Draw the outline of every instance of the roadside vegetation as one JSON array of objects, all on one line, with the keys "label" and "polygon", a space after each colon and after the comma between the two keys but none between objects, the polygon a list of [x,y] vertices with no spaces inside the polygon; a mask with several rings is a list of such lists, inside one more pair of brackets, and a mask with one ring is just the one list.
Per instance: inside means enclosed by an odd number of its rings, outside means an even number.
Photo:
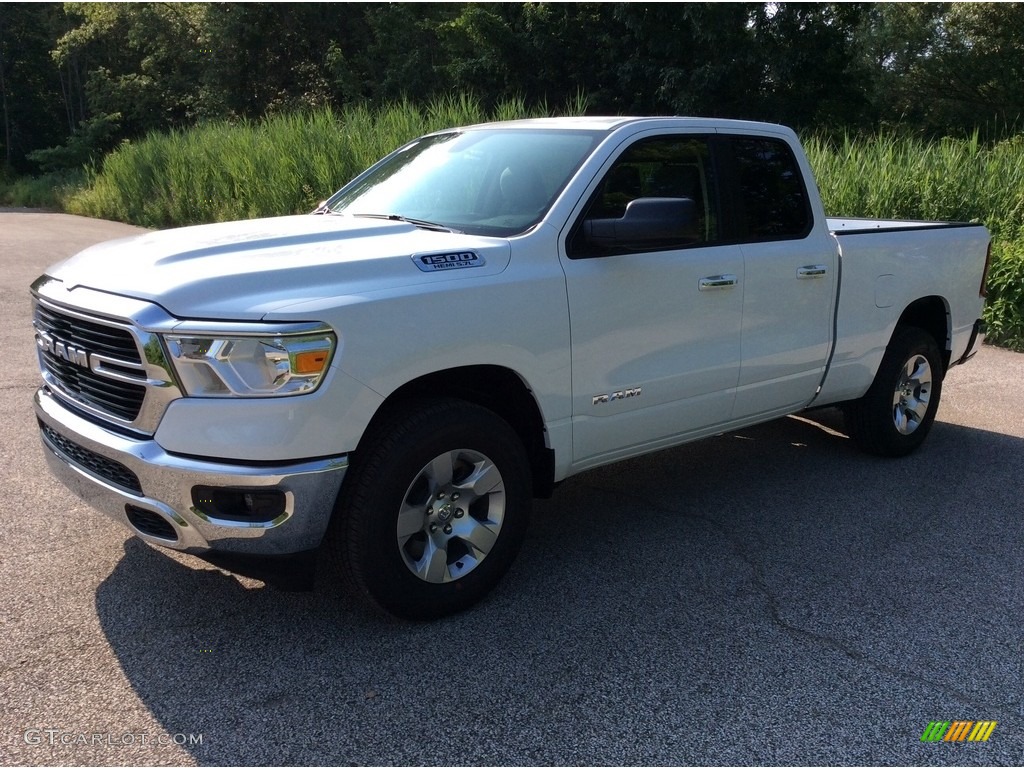
[{"label": "roadside vegetation", "polygon": [[[260,121],[220,122],[190,129],[151,134],[136,142],[125,142],[82,178],[59,177],[56,194],[41,205],[152,227],[160,227],[307,212],[366,167],[399,145],[423,133],[455,125],[551,114],[546,104],[529,107],[521,100],[508,100],[489,111],[473,98],[462,96],[437,100],[422,109],[406,101],[376,110],[363,106],[274,116]],[[978,138],[929,141],[881,133],[873,137],[807,138],[804,142],[828,212],[840,216],[984,222],[994,236],[986,317],[991,342],[1024,351],[1024,137],[985,146]],[[587,101],[580,96],[556,112],[560,114],[583,114]],[[46,178],[38,181],[38,193],[45,201]]]},{"label": "roadside vegetation", "polygon": [[836,215],[983,221],[995,235],[988,310],[991,339],[1024,350],[1024,80],[1021,76],[1024,3],[595,3],[155,3],[7,3],[0,14],[0,206],[34,207],[103,216],[155,227],[307,211],[378,157],[416,135],[445,126],[539,114],[692,114],[772,121],[792,126],[804,137],[828,210]]},{"label": "roadside vegetation", "polygon": [[1024,242],[1018,241],[1007,242],[996,240],[993,249],[993,259],[988,280],[988,293],[984,315],[988,325],[988,342],[1018,351],[1024,351]]},{"label": "roadside vegetation", "polygon": [[[260,121],[218,122],[190,129],[150,134],[140,141],[124,143],[104,159],[101,169],[91,169],[84,187],[66,199],[66,210],[77,214],[114,219],[150,227],[162,227],[307,212],[368,166],[402,144],[424,133],[451,126],[551,114],[546,104],[528,108],[522,100],[507,100],[488,111],[468,95],[436,100],[421,109],[406,100],[377,110],[361,106],[273,116]],[[579,114],[585,109],[585,100],[578,99],[562,108],[560,114]]]},{"label": "roadside vegetation", "polygon": [[985,314],[990,342],[1024,352],[1024,137],[1018,136],[986,147],[976,136],[960,140],[947,138],[934,141],[883,134],[865,138],[846,137],[835,142],[813,136],[803,142],[817,179],[826,210],[830,215],[898,219],[984,222],[994,238]]},{"label": "roadside vegetation", "polygon": [[6,207],[29,208],[56,211],[66,210],[69,198],[83,188],[86,183],[86,175],[84,170],[65,170],[34,176],[29,176],[0,173],[0,206]]}]

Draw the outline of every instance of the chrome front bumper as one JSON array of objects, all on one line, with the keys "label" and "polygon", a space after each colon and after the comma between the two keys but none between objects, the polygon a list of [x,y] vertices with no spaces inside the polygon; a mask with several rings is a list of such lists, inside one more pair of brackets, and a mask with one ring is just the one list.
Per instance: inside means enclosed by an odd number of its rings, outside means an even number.
[{"label": "chrome front bumper", "polygon": [[[262,464],[229,464],[168,454],[153,439],[136,439],[107,430],[65,408],[45,386],[36,392],[35,405],[44,452],[52,472],[77,496],[152,544],[200,555],[214,551],[247,555],[281,555],[315,549],[321,542],[349,462],[343,456],[269,466]],[[271,521],[257,522],[235,519],[219,519],[199,510],[194,504],[193,489],[197,487],[255,492],[280,491],[284,499],[283,510]]]}]

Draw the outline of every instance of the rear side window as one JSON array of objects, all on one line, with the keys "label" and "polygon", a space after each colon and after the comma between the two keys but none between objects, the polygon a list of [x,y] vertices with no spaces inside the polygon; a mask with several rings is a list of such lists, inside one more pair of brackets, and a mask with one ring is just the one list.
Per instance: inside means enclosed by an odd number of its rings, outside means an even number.
[{"label": "rear side window", "polygon": [[740,241],[747,242],[802,238],[810,232],[813,222],[808,198],[799,167],[789,147],[784,141],[766,138],[732,136],[727,139],[732,158],[734,186],[735,233]]}]

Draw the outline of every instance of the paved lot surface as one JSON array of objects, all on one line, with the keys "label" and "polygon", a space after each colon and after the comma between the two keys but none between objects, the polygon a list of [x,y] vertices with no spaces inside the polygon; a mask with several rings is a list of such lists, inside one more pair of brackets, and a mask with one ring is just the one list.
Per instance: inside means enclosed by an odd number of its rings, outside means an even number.
[{"label": "paved lot surface", "polygon": [[[538,507],[526,548],[501,587],[476,611],[425,626],[381,621],[326,593],[282,593],[187,558],[151,550],[49,481],[29,405],[36,378],[27,287],[46,265],[92,242],[128,234],[127,226],[60,215],[0,212],[0,339],[6,354],[0,387],[0,473],[0,764],[179,764],[1024,764],[1024,522],[1024,356],[990,348],[949,376],[936,427],[923,451],[900,461],[864,457],[851,446],[834,411],[780,421],[576,477]],[[987,743],[921,743],[920,735],[932,720],[996,720],[998,725]]]}]

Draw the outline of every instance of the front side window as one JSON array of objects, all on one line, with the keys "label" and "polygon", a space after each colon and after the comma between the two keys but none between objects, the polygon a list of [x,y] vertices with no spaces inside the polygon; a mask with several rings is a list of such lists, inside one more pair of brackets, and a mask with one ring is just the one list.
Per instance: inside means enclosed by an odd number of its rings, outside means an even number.
[{"label": "front side window", "polygon": [[[720,240],[719,219],[715,211],[715,178],[707,138],[700,136],[672,136],[641,140],[626,150],[607,172],[570,237],[569,252],[572,257],[599,256],[642,251],[675,249],[704,245]],[[628,222],[630,215],[627,211],[635,201],[667,200],[682,201],[686,205],[663,208],[680,212],[678,226],[667,228],[665,237],[653,235],[632,240],[627,235],[610,244],[587,234],[595,231],[594,222],[606,229],[614,228],[613,221]]]}]

